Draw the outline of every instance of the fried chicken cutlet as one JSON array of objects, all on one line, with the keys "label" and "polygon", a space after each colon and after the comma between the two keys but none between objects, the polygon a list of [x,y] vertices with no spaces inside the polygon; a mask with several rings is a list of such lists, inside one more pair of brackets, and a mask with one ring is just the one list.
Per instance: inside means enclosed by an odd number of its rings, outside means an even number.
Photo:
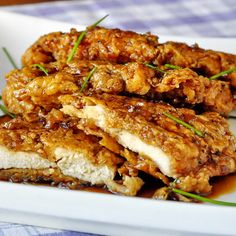
[{"label": "fried chicken cutlet", "polygon": [[[167,63],[183,67],[192,68],[205,77],[209,77],[217,74],[223,71],[236,67],[236,55],[210,50],[206,50],[201,48],[196,45],[190,46],[184,43],[167,42],[162,44],[158,43],[158,37],[150,34],[139,34],[134,32],[117,29],[108,29],[100,27],[88,28],[87,33],[81,42],[74,56],[74,60],[102,60],[124,64],[124,63],[137,61],[140,62],[150,63],[160,67]],[[22,59],[23,65],[30,65],[36,63],[46,63],[54,61],[60,61],[65,62],[76,41],[81,33],[73,29],[68,33],[57,32],[48,34],[41,37],[23,54]],[[236,88],[236,72],[220,78],[229,81],[232,87]]]},{"label": "fried chicken cutlet", "polygon": [[210,81],[209,79],[198,75],[193,71],[187,68],[176,70],[168,70],[165,74],[161,74],[153,69],[148,67],[142,63],[134,62],[123,65],[106,62],[90,61],[80,61],[66,64],[58,62],[43,65],[48,72],[48,77],[40,70],[31,66],[25,67],[20,70],[14,70],[6,76],[7,85],[3,93],[3,98],[9,110],[16,114],[23,114],[26,118],[32,114],[37,114],[43,109],[49,111],[53,108],[60,108],[59,96],[79,92],[86,77],[93,68],[96,67],[96,71],[87,83],[85,93],[91,93],[89,92],[116,94],[132,96],[139,96],[148,100],[167,101],[176,106],[195,107],[201,108],[201,110],[214,111],[226,116],[233,110],[233,96],[228,82],[215,80]]},{"label": "fried chicken cutlet", "polygon": [[70,186],[85,184],[101,186],[105,186],[110,191],[126,195],[136,195],[143,184],[143,182],[138,176],[120,175],[117,180],[118,169],[123,166],[124,160],[120,157],[99,144],[98,140],[95,136],[87,135],[84,132],[76,130],[59,128],[55,130],[44,129],[38,124],[29,123],[18,118],[2,123],[0,129],[0,180],[9,180],[19,182],[46,182],[56,184],[62,184]]},{"label": "fried chicken cutlet", "polygon": [[[230,131],[226,120],[217,113],[209,112],[197,116],[193,110],[185,109],[178,109],[166,104],[148,102],[144,100],[112,95],[105,94],[82,97],[74,95],[65,95],[60,98],[63,105],[62,111],[69,116],[81,119],[78,123],[79,128],[91,133],[100,135],[101,131],[107,134],[124,148],[120,153],[123,156],[134,165],[136,157],[136,164],[135,168],[141,169],[154,176],[153,171],[160,170],[162,174],[170,178],[178,179],[176,180],[178,187],[186,191],[201,193],[207,193],[211,191],[210,178],[214,176],[220,176],[235,172],[236,166],[235,139]],[[165,112],[187,123],[196,129],[201,132],[202,136],[197,135],[192,129],[187,128],[166,116]],[[152,167],[156,165],[156,169]]]}]

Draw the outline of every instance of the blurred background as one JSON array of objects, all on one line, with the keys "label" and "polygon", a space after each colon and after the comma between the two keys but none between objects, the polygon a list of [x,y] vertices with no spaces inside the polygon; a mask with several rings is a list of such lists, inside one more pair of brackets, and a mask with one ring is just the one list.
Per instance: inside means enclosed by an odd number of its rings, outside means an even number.
[{"label": "blurred background", "polygon": [[73,23],[80,25],[89,25],[109,13],[109,20],[104,21],[103,25],[107,27],[114,27],[141,32],[146,32],[150,31],[160,35],[199,36],[204,37],[236,37],[236,0],[78,0],[70,1],[22,0],[0,0],[0,10],[6,10],[28,15],[66,22]]},{"label": "blurred background", "polygon": [[[46,2],[50,2],[47,0],[0,0],[0,5],[8,5],[23,4],[31,3]],[[50,0],[52,1],[54,0]]]}]

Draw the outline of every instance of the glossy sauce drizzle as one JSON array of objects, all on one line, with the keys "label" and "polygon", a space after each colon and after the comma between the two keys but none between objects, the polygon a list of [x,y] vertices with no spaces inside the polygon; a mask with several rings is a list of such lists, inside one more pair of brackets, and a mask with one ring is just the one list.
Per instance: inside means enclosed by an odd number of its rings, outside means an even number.
[{"label": "glossy sauce drizzle", "polygon": [[[213,186],[212,193],[206,197],[214,199],[217,198],[222,195],[231,193],[236,192],[236,174],[230,174],[232,175],[217,177],[213,178],[212,182],[211,183]],[[163,184],[152,178],[149,177],[144,179],[145,183],[146,183],[138,194],[137,197],[150,198],[152,198],[153,195],[158,188],[163,187]],[[95,186],[80,186],[76,189],[79,190],[100,193],[112,194],[111,192],[104,188]],[[11,118],[7,116],[0,116],[0,124],[1,124],[10,120],[11,120]],[[48,184],[35,184],[35,183],[32,185],[44,185],[48,186]]]},{"label": "glossy sauce drizzle", "polygon": [[[213,187],[211,195],[205,196],[209,198],[215,199],[225,194],[229,194],[234,192],[235,190],[236,192],[236,174],[232,174],[227,176],[214,178],[212,182]],[[163,185],[157,182],[149,182],[143,186],[142,190],[138,193],[137,197],[150,198],[152,198],[153,195],[158,188],[163,187]],[[112,193],[103,188],[94,186],[92,187],[83,187],[79,189],[81,190],[91,192],[102,193],[106,193],[110,194]]]},{"label": "glossy sauce drizzle", "polygon": [[[234,192],[235,190],[236,192],[236,174],[232,174],[227,176],[222,177],[218,177],[214,179],[212,183],[213,187],[212,192],[208,197],[213,199],[225,194],[229,194]],[[236,203],[236,200],[235,201]]]}]

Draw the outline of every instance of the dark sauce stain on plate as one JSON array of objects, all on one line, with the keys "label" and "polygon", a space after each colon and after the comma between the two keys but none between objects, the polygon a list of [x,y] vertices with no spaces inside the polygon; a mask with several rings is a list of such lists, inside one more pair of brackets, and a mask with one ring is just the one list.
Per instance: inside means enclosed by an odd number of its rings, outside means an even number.
[{"label": "dark sauce stain on plate", "polygon": [[222,177],[216,177],[212,179],[212,183],[213,187],[212,192],[208,197],[214,199],[222,195],[227,194],[234,193],[232,192],[236,191],[236,174],[230,174],[230,175]]},{"label": "dark sauce stain on plate", "polygon": [[[206,197],[214,199],[222,195],[227,194],[233,193],[236,189],[236,174],[230,174],[232,175],[216,177],[212,178],[211,183],[213,186],[211,194],[207,196]],[[145,184],[139,192],[137,196],[138,197],[148,198],[152,198],[152,197],[156,190],[164,186],[160,181],[153,178],[143,173],[140,177],[144,180]],[[88,186],[82,185],[71,188],[65,185],[58,186],[60,188],[64,188],[71,189],[79,191],[84,191],[91,192],[109,194],[113,194],[105,188],[101,187],[93,186]],[[4,123],[12,119],[8,116],[0,116],[0,124]],[[57,186],[53,185],[45,183],[23,183],[25,184],[29,184],[41,186],[51,186],[55,187]]]},{"label": "dark sauce stain on plate", "polygon": [[[213,178],[212,183],[213,186],[212,193],[206,197],[214,199],[219,197],[225,194],[229,194],[234,192],[235,190],[236,192],[236,174],[232,174],[227,176],[221,177]],[[143,186],[142,190],[138,193],[137,197],[150,198],[152,198],[153,195],[157,189],[163,187],[164,185],[160,182],[155,180],[151,182],[149,181]],[[108,190],[101,187],[89,186],[87,187],[81,187],[79,190],[91,192],[101,193],[105,193],[112,194]]]}]

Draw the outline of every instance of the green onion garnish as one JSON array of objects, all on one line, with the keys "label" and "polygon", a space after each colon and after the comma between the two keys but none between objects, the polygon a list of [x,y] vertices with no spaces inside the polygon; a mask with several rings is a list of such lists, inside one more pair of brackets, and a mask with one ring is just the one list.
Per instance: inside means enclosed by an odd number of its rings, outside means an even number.
[{"label": "green onion garnish", "polygon": [[0,100],[2,100],[2,95],[0,95]]},{"label": "green onion garnish", "polygon": [[79,45],[86,34],[87,32],[87,30],[83,31],[82,31],[79,36],[73,48],[72,49],[72,50],[69,55],[67,61],[67,63],[71,61],[73,58],[76,52]]},{"label": "green onion garnish", "polygon": [[15,69],[19,69],[18,68],[16,64],[8,51],[5,47],[2,47],[2,49],[8,59],[12,65]]},{"label": "green onion garnish", "polygon": [[11,117],[12,118],[16,118],[16,115],[8,111],[6,107],[4,105],[0,104],[0,110],[5,114]]},{"label": "green onion garnish", "polygon": [[183,69],[181,67],[170,64],[165,64],[164,66],[169,69]]},{"label": "green onion garnish", "polygon": [[196,128],[185,122],[170,114],[165,112],[163,112],[163,116],[164,115],[169,118],[176,122],[177,123],[182,125],[191,130],[196,134],[201,137],[205,137],[204,136],[203,132],[200,131],[196,129]]},{"label": "green onion garnish", "polygon": [[236,207],[236,203],[230,202],[220,201],[207,198],[200,196],[199,195],[187,192],[184,191],[179,189],[173,188],[171,188],[172,192],[183,195],[184,196],[188,197],[204,202],[206,202],[219,205],[228,206],[232,206]]},{"label": "green onion garnish", "polygon": [[110,15],[108,14],[106,15],[100,19],[90,26],[87,28],[94,28],[99,24],[106,18]]},{"label": "green onion garnish", "polygon": [[80,91],[81,93],[83,91],[87,84],[89,80],[97,69],[96,65],[89,73],[82,85]]},{"label": "green onion garnish", "polygon": [[215,75],[210,77],[209,80],[213,80],[219,78],[219,77],[227,75],[231,73],[236,72],[236,68],[231,68],[233,69],[226,70],[219,73]]},{"label": "green onion garnish", "polygon": [[162,70],[155,66],[147,63],[143,63],[144,65],[150,68],[158,71],[162,73],[167,73],[163,70]]},{"label": "green onion garnish", "polygon": [[[87,29],[83,31],[82,31],[79,36],[74,46],[69,54],[67,59],[67,63],[69,63],[73,58],[77,50],[79,45],[85,36],[87,32]],[[87,28],[95,28],[99,23],[100,23],[107,17],[110,15],[106,15],[100,19],[96,22]]]},{"label": "green onion garnish", "polygon": [[42,65],[38,64],[33,64],[32,67],[36,67],[41,70],[41,71],[45,73],[45,75],[49,76],[47,75],[49,75],[47,69],[45,69]]},{"label": "green onion garnish", "polygon": [[230,116],[232,115],[228,116],[228,120],[229,118],[232,119],[236,119],[236,116]]}]

